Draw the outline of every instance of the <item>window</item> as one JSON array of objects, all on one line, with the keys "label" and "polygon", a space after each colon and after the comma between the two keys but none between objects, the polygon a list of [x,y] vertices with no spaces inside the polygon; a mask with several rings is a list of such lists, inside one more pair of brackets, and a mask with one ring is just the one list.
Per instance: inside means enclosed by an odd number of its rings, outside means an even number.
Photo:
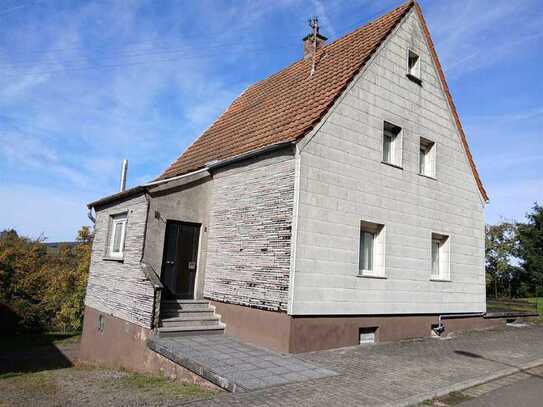
[{"label": "window", "polygon": [[449,252],[449,237],[441,234],[432,233],[431,248],[431,279],[436,280],[450,280]]},{"label": "window", "polygon": [[377,327],[370,327],[366,328],[359,328],[359,343],[362,344],[366,344],[375,343],[376,339]]},{"label": "window", "polygon": [[109,242],[108,255],[109,257],[122,259],[124,252],[124,244],[126,232],[127,216],[126,214],[119,214],[111,217],[110,235]]},{"label": "window", "polygon": [[360,230],[359,255],[359,274],[363,276],[375,276],[382,277],[385,275],[384,262],[384,226],[379,224],[363,221],[362,220]]},{"label": "window", "polygon": [[420,82],[420,60],[419,55],[418,55],[410,49],[408,49],[408,58],[407,64],[408,68],[407,75],[412,78],[418,79]]},{"label": "window", "polygon": [[386,163],[398,166],[401,166],[401,158],[402,154],[401,147],[401,135],[402,129],[399,127],[387,122],[384,122],[383,137],[383,162]]},{"label": "window", "polygon": [[419,152],[420,150],[419,159],[419,174],[431,177],[435,177],[435,143],[429,140],[420,137],[420,145]]}]

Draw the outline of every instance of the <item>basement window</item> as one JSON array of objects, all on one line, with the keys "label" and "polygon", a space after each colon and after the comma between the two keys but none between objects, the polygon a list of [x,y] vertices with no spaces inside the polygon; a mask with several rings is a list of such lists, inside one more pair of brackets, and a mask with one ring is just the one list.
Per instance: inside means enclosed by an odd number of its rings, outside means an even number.
[{"label": "basement window", "polygon": [[450,240],[448,236],[436,233],[432,233],[431,248],[431,279],[441,281],[450,281]]},{"label": "basement window", "polygon": [[361,345],[364,344],[371,344],[376,342],[376,339],[377,327],[367,327],[363,328],[359,328],[359,342]]},{"label": "basement window", "polygon": [[421,78],[420,59],[419,55],[412,50],[408,48],[407,57],[407,77],[411,80],[420,85],[422,84]]},{"label": "basement window", "polygon": [[397,126],[385,121],[383,128],[383,163],[389,164],[397,167],[401,167],[402,163],[402,129]]},{"label": "basement window", "polygon": [[360,231],[359,254],[359,276],[376,277],[385,277],[384,256],[384,225],[365,221],[361,221]]},{"label": "basement window", "polygon": [[422,175],[434,178],[435,176],[436,157],[435,156],[435,143],[431,141],[421,137],[420,139],[419,154],[419,174]]},{"label": "basement window", "polygon": [[127,217],[127,213],[111,216],[110,224],[109,243],[107,255],[111,258],[116,259],[122,259],[124,255],[124,248],[126,233]]}]

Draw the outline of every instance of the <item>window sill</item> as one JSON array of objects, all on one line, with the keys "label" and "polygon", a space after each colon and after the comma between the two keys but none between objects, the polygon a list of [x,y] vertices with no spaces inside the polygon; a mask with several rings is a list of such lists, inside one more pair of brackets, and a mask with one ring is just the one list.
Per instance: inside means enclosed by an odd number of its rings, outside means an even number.
[{"label": "window sill", "polygon": [[365,278],[382,279],[386,279],[388,278],[384,275],[380,274],[374,274],[364,273],[362,272],[358,274],[357,277],[361,278]]},{"label": "window sill", "polygon": [[406,76],[409,80],[415,83],[420,86],[422,86],[422,80],[419,78],[415,76],[408,73],[407,72]]},{"label": "window sill", "polygon": [[453,281],[451,279],[435,278],[430,278],[430,281],[435,282],[449,282],[449,283]]},{"label": "window sill", "polygon": [[433,176],[428,175],[420,173],[418,175],[422,177],[426,178],[436,181],[438,180]]},{"label": "window sill", "polygon": [[104,256],[102,259],[102,260],[107,261],[114,261],[123,263],[124,261],[124,257],[117,258],[119,257]]},{"label": "window sill", "polygon": [[402,170],[403,170],[403,167],[399,165],[384,161],[381,161],[381,163],[392,167],[395,168]]}]

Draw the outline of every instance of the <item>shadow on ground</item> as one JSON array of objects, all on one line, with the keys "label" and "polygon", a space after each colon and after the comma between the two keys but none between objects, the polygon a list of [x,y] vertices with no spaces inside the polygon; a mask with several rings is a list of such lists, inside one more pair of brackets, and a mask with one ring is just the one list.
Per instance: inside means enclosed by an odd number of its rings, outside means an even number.
[{"label": "shadow on ground", "polygon": [[72,367],[77,356],[79,346],[77,342],[66,343],[62,342],[62,347],[57,346],[59,340],[66,340],[73,336],[73,334],[50,334],[48,335],[16,336],[0,337],[0,374],[13,373],[25,373]]},{"label": "shadow on ground", "polygon": [[536,378],[543,379],[543,375],[531,372],[530,369],[524,369],[519,366],[494,359],[486,357],[482,355],[475,353],[467,351],[461,350],[455,350],[454,353],[458,355],[475,359],[481,359],[499,364],[505,366],[514,368],[519,369],[519,371]]}]

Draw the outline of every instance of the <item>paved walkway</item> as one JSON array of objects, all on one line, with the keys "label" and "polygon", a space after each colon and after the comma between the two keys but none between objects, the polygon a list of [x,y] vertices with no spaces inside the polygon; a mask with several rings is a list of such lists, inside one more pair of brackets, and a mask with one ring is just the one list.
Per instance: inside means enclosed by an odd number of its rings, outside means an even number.
[{"label": "paved walkway", "polygon": [[306,362],[338,373],[337,375],[298,383],[291,383],[243,393],[221,394],[214,399],[191,403],[190,406],[275,406],[343,406],[406,406],[454,391],[470,387],[506,374],[514,373],[520,367],[543,364],[543,325],[519,328],[511,327],[494,331],[472,332],[449,340],[435,339],[355,347],[296,355]]},{"label": "paved walkway", "polygon": [[233,392],[252,390],[285,384],[332,376],[336,373],[328,369],[317,366],[307,361],[302,360],[291,354],[282,354],[241,342],[235,338],[224,335],[209,335],[157,338],[150,339],[148,343],[150,348],[223,388]]}]

